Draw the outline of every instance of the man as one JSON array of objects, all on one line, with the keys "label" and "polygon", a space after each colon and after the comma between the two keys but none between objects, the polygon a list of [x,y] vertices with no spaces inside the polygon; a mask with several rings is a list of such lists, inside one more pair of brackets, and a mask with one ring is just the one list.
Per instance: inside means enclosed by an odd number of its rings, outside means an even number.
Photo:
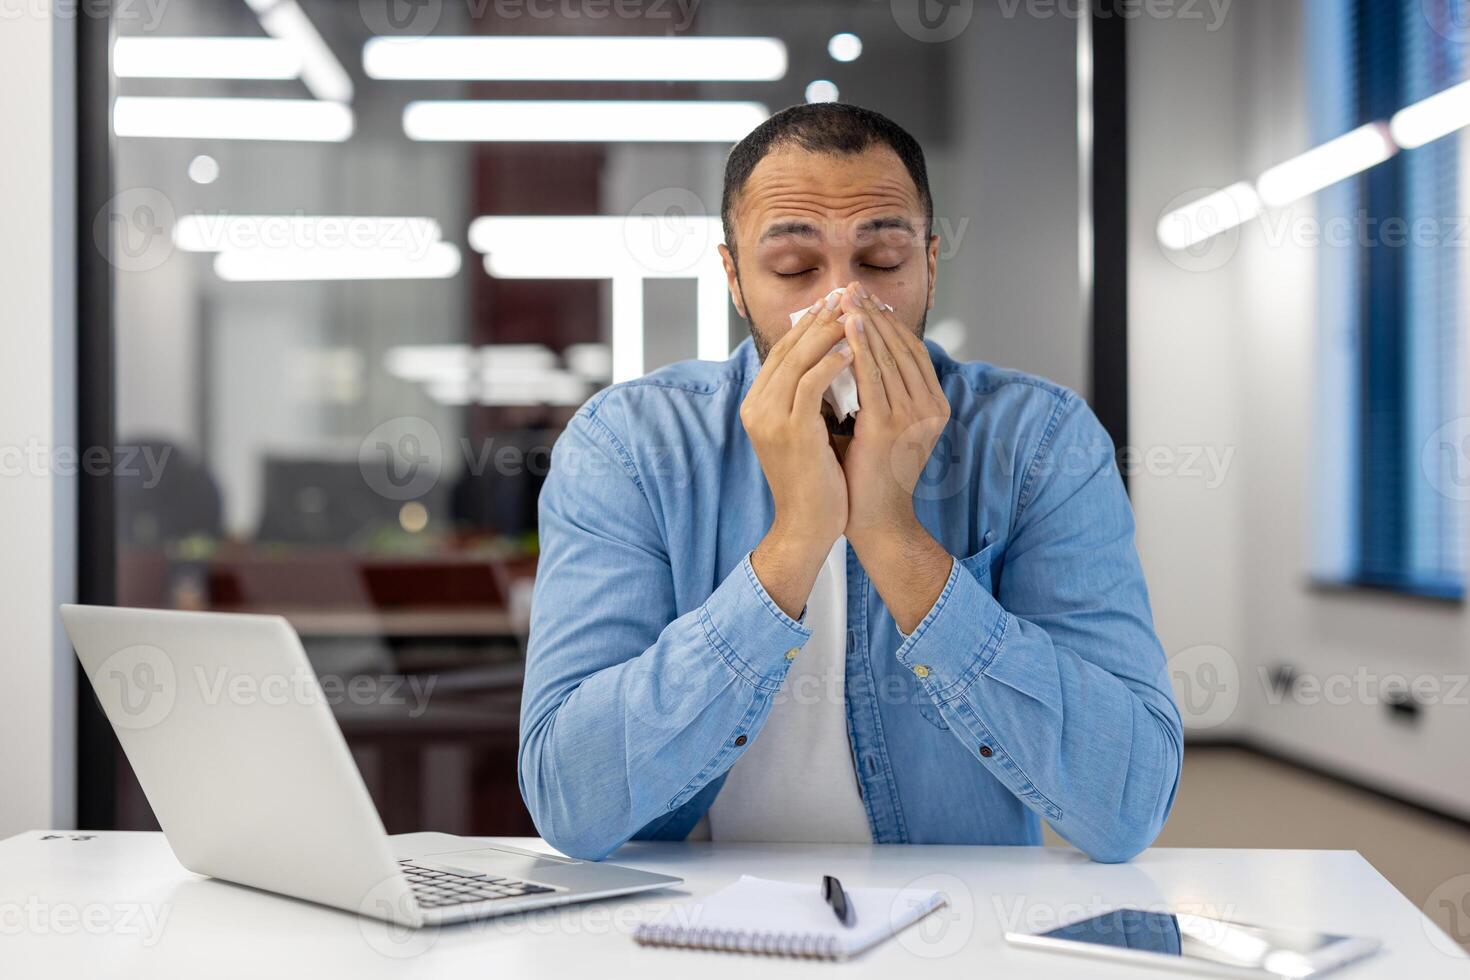
[{"label": "man", "polygon": [[[1059,385],[981,363],[958,363],[921,337],[933,299],[939,246],[922,151],[904,130],[880,115],[850,105],[813,104],[778,112],[731,151],[725,177],[723,258],[733,301],[752,333],[727,362],[680,362],[594,395],[559,438],[540,503],[541,548],[521,713],[520,788],[543,837],[566,854],[598,860],[629,839],[1039,844],[1041,818],[1097,861],[1125,861],[1152,842],[1173,804],[1183,740],[1132,539],[1133,521],[1107,436],[1082,400]],[[821,396],[845,367],[856,376],[860,408],[852,425],[839,424]]]}]

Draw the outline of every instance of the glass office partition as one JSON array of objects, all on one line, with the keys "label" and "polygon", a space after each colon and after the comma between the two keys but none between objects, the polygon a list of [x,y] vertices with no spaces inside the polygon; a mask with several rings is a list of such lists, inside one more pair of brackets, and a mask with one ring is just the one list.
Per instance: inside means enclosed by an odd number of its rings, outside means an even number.
[{"label": "glass office partition", "polygon": [[[723,161],[732,143],[772,111],[805,100],[842,98],[889,113],[927,147],[944,249],[930,336],[960,356],[1004,361],[1085,388],[1085,267],[1079,248],[1075,20],[1009,17],[984,4],[956,30],[914,21],[896,5],[824,2],[568,3],[227,0],[209,4],[115,5],[112,26],[114,196],[97,233],[112,239],[117,440],[133,461],[116,472],[116,601],[122,605],[282,614],[297,628],[390,832],[533,833],[515,777],[520,682],[537,551],[536,501],[556,435],[581,403],[601,387],[683,357],[723,358],[747,333],[728,301],[716,251]],[[120,759],[114,804],[119,827],[151,826],[147,803]]]}]

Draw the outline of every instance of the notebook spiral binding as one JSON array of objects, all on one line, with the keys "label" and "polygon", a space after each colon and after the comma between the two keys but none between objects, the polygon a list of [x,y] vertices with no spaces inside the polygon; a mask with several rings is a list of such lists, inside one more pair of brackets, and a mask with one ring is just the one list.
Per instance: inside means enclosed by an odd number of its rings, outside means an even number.
[{"label": "notebook spiral binding", "polygon": [[660,946],[827,960],[840,959],[842,954],[839,944],[830,937],[807,933],[763,933],[740,930],[674,925],[643,924],[636,929],[633,939],[641,945]]}]

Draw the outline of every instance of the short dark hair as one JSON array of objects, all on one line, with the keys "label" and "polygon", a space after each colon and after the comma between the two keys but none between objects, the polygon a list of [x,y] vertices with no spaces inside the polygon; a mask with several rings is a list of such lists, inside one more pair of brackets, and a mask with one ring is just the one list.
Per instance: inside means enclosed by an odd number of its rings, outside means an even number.
[{"label": "short dark hair", "polygon": [[731,151],[726,162],[721,210],[726,245],[734,252],[733,210],[735,201],[755,168],[774,148],[789,144],[811,152],[847,155],[860,153],[875,145],[888,146],[898,156],[914,183],[925,212],[925,238],[932,234],[933,206],[922,147],[907,131],[880,113],[851,104],[832,102],[824,102],[792,106],[775,113],[740,141]]}]

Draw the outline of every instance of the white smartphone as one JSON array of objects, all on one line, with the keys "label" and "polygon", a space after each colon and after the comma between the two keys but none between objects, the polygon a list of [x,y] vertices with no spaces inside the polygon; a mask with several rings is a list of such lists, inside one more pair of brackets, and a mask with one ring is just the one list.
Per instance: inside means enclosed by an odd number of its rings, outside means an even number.
[{"label": "white smartphone", "polygon": [[1376,940],[1286,928],[1257,926],[1200,916],[1122,908],[1037,934],[1006,932],[1006,940],[1015,945],[1211,975],[1256,978],[1313,978],[1376,952],[1382,944]]}]

